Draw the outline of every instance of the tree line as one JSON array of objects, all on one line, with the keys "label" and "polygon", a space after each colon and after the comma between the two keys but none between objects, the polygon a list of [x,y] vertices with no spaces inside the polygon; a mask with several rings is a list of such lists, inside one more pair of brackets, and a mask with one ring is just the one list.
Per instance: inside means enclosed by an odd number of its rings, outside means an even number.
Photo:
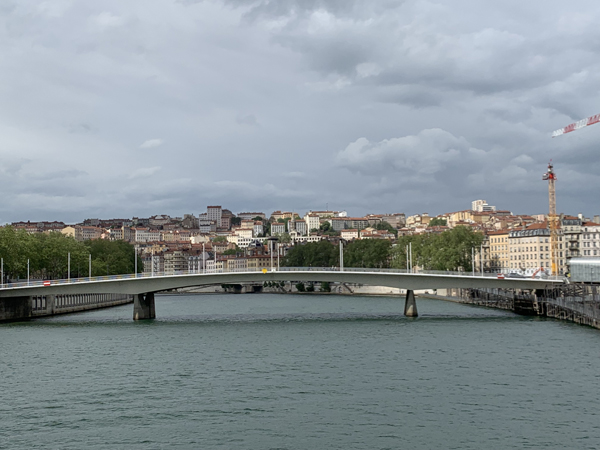
[{"label": "tree line", "polygon": [[[70,277],[87,277],[89,273],[89,260],[91,254],[91,271],[93,276],[133,273],[135,269],[135,251],[132,245],[124,241],[91,240],[82,242],[77,241],[72,237],[66,236],[59,232],[29,234],[24,230],[15,230],[12,226],[0,227],[0,256],[3,260],[3,264],[5,280],[21,280],[27,278],[27,264],[29,260],[30,279],[64,279]],[[143,272],[143,265],[142,260],[138,256],[138,272]],[[68,271],[68,257],[70,253],[70,275]]]},{"label": "tree line", "polygon": [[[483,240],[483,234],[463,226],[459,226],[439,234],[424,234],[399,237],[395,245],[388,240],[369,239],[352,241],[344,246],[344,266],[359,268],[391,268],[406,269],[408,264],[407,251],[407,246],[412,247],[412,254],[413,266],[417,266],[425,270],[472,271],[472,248],[478,251]],[[288,251],[282,265],[300,267],[339,267],[339,248],[326,239],[316,242],[296,245]]]}]

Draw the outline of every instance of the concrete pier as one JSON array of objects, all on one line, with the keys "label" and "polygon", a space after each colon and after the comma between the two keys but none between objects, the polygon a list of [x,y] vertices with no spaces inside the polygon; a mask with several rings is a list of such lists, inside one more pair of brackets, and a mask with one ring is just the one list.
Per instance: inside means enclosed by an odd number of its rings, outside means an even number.
[{"label": "concrete pier", "polygon": [[404,311],[404,315],[408,317],[418,317],[418,315],[415,298],[413,290],[407,290],[406,294],[406,298]]},{"label": "concrete pier", "polygon": [[136,320],[154,319],[156,317],[155,312],[155,297],[153,292],[149,293],[141,294],[136,294],[134,297],[134,308],[133,319]]}]

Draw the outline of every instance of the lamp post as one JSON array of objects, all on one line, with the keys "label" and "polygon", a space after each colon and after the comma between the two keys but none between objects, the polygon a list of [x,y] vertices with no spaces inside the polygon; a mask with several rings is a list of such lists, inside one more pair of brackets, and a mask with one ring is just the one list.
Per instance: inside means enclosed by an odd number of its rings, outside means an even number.
[{"label": "lamp post", "polygon": [[138,270],[138,249],[137,245],[135,246],[134,247],[134,268],[135,278],[137,278]]},{"label": "lamp post", "polygon": [[471,254],[472,258],[471,260],[472,266],[472,275],[473,277],[475,272],[474,259],[474,247],[472,247],[472,256]]},{"label": "lamp post", "polygon": [[206,272],[206,257],[205,248],[205,244],[203,241],[202,245],[203,251],[202,258],[203,256],[202,262],[203,260],[202,269],[203,269],[202,273],[205,274]]},{"label": "lamp post", "polygon": [[481,244],[480,247],[480,267],[481,275],[483,278],[483,266],[484,268],[483,261],[483,244]]},{"label": "lamp post", "polygon": [[91,254],[89,254],[89,278],[93,277],[92,276],[92,261]]},{"label": "lamp post", "polygon": [[71,261],[70,252],[68,254],[68,276],[67,278],[69,283],[71,278],[70,269],[70,265]]},{"label": "lamp post", "polygon": [[30,259],[28,259],[27,262],[27,284],[29,287],[30,283]]},{"label": "lamp post", "polygon": [[4,287],[4,271],[3,258],[0,258],[0,287]]},{"label": "lamp post", "polygon": [[339,243],[340,257],[340,271],[342,272],[344,271],[344,267],[343,248],[343,243],[344,243],[343,239],[340,239]]}]

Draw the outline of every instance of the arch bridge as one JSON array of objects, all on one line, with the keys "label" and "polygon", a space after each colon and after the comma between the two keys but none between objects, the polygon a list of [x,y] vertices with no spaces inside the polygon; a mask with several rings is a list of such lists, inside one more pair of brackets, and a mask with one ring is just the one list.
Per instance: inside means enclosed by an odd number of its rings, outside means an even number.
[{"label": "arch bridge", "polygon": [[63,280],[43,281],[14,283],[0,286],[0,299],[19,297],[24,298],[45,295],[96,294],[128,294],[134,296],[134,320],[155,318],[154,294],[180,288],[229,284],[262,284],[267,281],[302,282],[325,282],[356,283],[365,285],[382,286],[406,290],[404,315],[414,317],[418,316],[414,293],[417,289],[479,288],[524,289],[532,290],[548,288],[565,283],[562,279],[500,278],[495,274],[475,275],[463,272],[437,272],[431,271],[415,273],[405,270],[385,269],[325,268],[300,267],[294,268],[286,267],[268,270],[201,273],[156,274],[151,276],[144,274],[137,274]]}]

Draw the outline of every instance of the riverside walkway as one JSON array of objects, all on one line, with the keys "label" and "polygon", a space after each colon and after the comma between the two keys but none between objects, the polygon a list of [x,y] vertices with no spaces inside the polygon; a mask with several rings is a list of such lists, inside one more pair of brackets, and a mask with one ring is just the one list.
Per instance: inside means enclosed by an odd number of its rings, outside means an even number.
[{"label": "riverside walkway", "polygon": [[547,289],[564,283],[563,279],[500,278],[495,274],[475,274],[468,272],[452,272],[422,271],[417,273],[405,270],[389,269],[325,268],[303,267],[285,267],[268,269],[209,272],[189,272],[121,275],[46,281],[32,281],[0,285],[0,303],[5,299],[12,299],[23,308],[32,303],[34,298],[62,295],[111,294],[128,294],[134,296],[134,320],[155,318],[154,293],[181,288],[212,285],[261,284],[267,281],[302,282],[324,282],[357,283],[367,285],[392,287],[406,290],[406,297],[404,313],[408,316],[418,316],[413,290],[426,289],[470,288],[530,289]]}]

